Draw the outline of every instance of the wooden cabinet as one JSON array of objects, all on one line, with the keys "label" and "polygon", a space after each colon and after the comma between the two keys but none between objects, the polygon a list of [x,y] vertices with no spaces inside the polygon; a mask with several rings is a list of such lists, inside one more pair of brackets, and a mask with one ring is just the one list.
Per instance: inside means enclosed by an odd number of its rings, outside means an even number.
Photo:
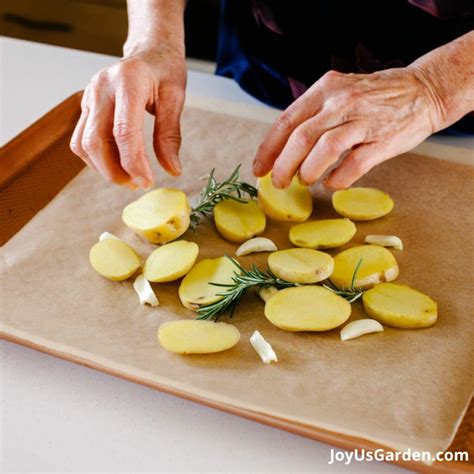
[{"label": "wooden cabinet", "polygon": [[127,35],[127,23],[126,0],[1,0],[0,5],[0,26],[2,35],[89,51],[118,55],[122,55],[122,47]]},{"label": "wooden cabinet", "polygon": [[[6,36],[72,48],[120,56],[127,34],[127,21],[126,0],[0,0],[0,31]],[[186,50],[189,57],[213,61],[216,53],[217,33],[219,14],[219,0],[189,0],[185,15],[186,37]]]}]

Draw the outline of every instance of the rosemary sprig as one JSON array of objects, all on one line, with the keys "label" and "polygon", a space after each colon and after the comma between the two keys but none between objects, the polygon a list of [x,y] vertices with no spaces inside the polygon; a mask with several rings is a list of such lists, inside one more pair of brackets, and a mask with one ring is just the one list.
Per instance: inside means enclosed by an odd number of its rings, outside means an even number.
[{"label": "rosemary sprig", "polygon": [[[227,284],[211,282],[210,284],[216,286],[221,287],[226,289],[221,293],[216,293],[223,298],[209,305],[202,306],[197,309],[198,317],[195,319],[204,320],[213,320],[217,321],[222,314],[227,313],[232,317],[239,301],[248,288],[254,287],[261,288],[263,287],[274,286],[279,289],[296,286],[301,286],[301,284],[291,282],[278,278],[268,269],[264,271],[253,265],[250,270],[246,270],[233,258],[226,256],[237,268],[240,273],[234,271],[233,283]],[[359,269],[362,263],[361,258],[356,265],[352,278],[350,289],[339,288],[333,284],[329,279],[322,286],[347,300],[350,304],[362,296],[363,291],[354,287]]]},{"label": "rosemary sprig", "polygon": [[227,290],[217,294],[223,298],[212,304],[200,307],[197,311],[198,315],[197,319],[217,320],[223,314],[228,312],[231,318],[240,299],[247,289],[253,287],[263,287],[274,286],[280,289],[286,287],[297,286],[298,284],[286,281],[277,277],[269,270],[264,271],[253,265],[250,270],[245,270],[233,257],[225,256],[230,259],[237,268],[240,273],[235,272],[231,284],[211,283],[212,285],[224,288]]},{"label": "rosemary sprig", "polygon": [[350,288],[340,288],[335,285],[328,279],[322,286],[347,300],[350,303],[354,302],[362,296],[364,292],[360,289],[355,288],[355,283],[358,272],[362,263],[362,258],[360,258],[356,266],[352,277],[351,284]]},{"label": "rosemary sprig", "polygon": [[229,177],[222,182],[218,182],[214,176],[215,170],[213,168],[208,176],[206,185],[200,195],[198,204],[192,208],[190,219],[191,219],[190,226],[195,231],[202,217],[207,217],[211,213],[216,205],[220,202],[227,199],[232,199],[239,202],[245,202],[244,195],[248,195],[249,199],[257,196],[257,189],[253,186],[241,180],[239,174],[241,165],[238,165],[233,171]]}]

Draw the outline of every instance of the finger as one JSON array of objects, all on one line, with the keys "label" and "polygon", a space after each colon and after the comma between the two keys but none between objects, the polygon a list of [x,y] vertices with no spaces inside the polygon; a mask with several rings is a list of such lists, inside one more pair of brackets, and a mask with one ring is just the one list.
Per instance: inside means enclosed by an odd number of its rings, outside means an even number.
[{"label": "finger", "polygon": [[332,164],[336,163],[343,153],[350,149],[354,146],[364,141],[365,137],[365,128],[358,122],[346,122],[344,124],[327,131],[323,134],[300,167],[299,174],[301,182],[308,185],[315,183]]},{"label": "finger", "polygon": [[322,94],[319,88],[311,88],[304,94],[289,106],[277,119],[260,145],[253,163],[253,173],[257,176],[264,176],[271,170],[276,159],[281,153],[291,134],[298,126],[318,112],[322,105]]},{"label": "finger", "polygon": [[278,188],[285,188],[289,186],[293,177],[297,172],[300,165],[308,155],[324,132],[333,128],[341,123],[343,119],[340,115],[334,114],[320,113],[304,122],[293,131],[282,151],[274,163],[272,173],[273,184]]},{"label": "finger", "polygon": [[378,143],[373,143],[360,146],[352,150],[340,166],[331,172],[325,182],[325,186],[334,190],[347,188],[360,178],[376,165],[394,156],[386,147]]},{"label": "finger", "polygon": [[88,108],[83,109],[80,117],[73,132],[70,143],[70,149],[85,162],[87,166],[97,171],[97,169],[89,158],[87,154],[82,147],[82,139],[87,118],[89,113]]},{"label": "finger", "polygon": [[118,149],[120,164],[123,169],[140,187],[147,188],[153,184],[153,175],[149,161],[146,155],[143,134],[143,128],[147,98],[139,94],[134,94],[132,89],[123,84],[117,84],[115,100],[115,107],[112,130],[115,143]]},{"label": "finger", "polygon": [[99,173],[108,180],[120,184],[124,184],[130,182],[130,176],[121,168],[118,152],[112,136],[113,113],[113,102],[107,98],[101,99],[101,92],[97,91],[91,91],[91,95],[89,103],[89,111],[85,125],[81,141],[81,146],[84,151]]},{"label": "finger", "polygon": [[179,158],[179,151],[181,142],[180,119],[184,104],[185,96],[184,90],[180,88],[164,88],[160,89],[159,101],[155,110],[155,122],[153,144],[156,155],[161,165],[167,172],[173,176],[177,176],[181,174],[182,167]]}]

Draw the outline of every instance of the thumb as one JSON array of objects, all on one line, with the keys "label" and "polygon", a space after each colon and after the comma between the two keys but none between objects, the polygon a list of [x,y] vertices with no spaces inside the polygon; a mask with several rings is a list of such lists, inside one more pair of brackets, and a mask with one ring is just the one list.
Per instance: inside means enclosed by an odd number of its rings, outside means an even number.
[{"label": "thumb", "polygon": [[181,143],[180,118],[184,104],[185,95],[184,90],[177,88],[163,88],[159,96],[158,102],[155,107],[155,120],[153,142],[154,150],[158,160],[164,170],[173,176],[177,176],[181,174],[181,164],[179,158],[179,151]]}]

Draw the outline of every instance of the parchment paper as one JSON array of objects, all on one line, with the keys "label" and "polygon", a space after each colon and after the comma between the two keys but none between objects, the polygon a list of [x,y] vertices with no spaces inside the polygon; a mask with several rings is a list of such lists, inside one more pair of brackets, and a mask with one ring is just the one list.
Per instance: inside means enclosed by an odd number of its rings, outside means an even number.
[{"label": "parchment paper", "polygon": [[[472,167],[414,155],[405,155],[379,166],[359,183],[388,191],[396,201],[395,209],[388,217],[372,222],[357,224],[358,231],[350,245],[362,243],[366,234],[395,234],[402,238],[406,250],[393,252],[400,264],[400,280],[428,294],[439,303],[439,320],[433,328],[415,331],[386,328],[384,332],[341,343],[338,330],[318,334],[285,332],[271,325],[263,316],[263,304],[253,293],[246,296],[232,321],[242,333],[241,341],[233,350],[214,355],[182,357],[165,352],[157,343],[156,332],[163,321],[193,317],[193,313],[181,307],[177,293],[178,283],[153,285],[162,305],[157,308],[141,307],[129,281],[118,283],[102,279],[88,264],[88,251],[103,230],[115,233],[136,248],[143,258],[154,248],[134,235],[121,223],[121,209],[139,194],[105,182],[91,170],[85,170],[2,249],[1,276],[1,331],[101,364],[141,379],[156,382],[221,402],[292,421],[365,438],[396,449],[443,450],[449,445],[472,393],[473,345],[472,303],[473,299],[473,176]],[[269,125],[263,121],[188,106],[183,117],[182,177],[172,180],[156,167],[159,184],[178,187],[193,196],[204,184],[197,179],[215,166],[218,176],[225,177],[237,163],[243,163],[242,175],[253,183],[250,171],[255,150]],[[219,238],[211,223],[203,223],[196,235],[189,232],[183,236],[200,244],[200,259],[234,253],[237,246]],[[256,328],[272,343],[280,362],[270,366],[262,364],[247,340]],[[328,193],[318,187],[314,190],[315,202],[314,218],[335,217]],[[265,234],[282,248],[289,247],[288,225],[269,222]],[[240,257],[245,266],[253,262],[265,267],[266,255]],[[351,320],[365,316],[360,302],[354,304]]]}]

